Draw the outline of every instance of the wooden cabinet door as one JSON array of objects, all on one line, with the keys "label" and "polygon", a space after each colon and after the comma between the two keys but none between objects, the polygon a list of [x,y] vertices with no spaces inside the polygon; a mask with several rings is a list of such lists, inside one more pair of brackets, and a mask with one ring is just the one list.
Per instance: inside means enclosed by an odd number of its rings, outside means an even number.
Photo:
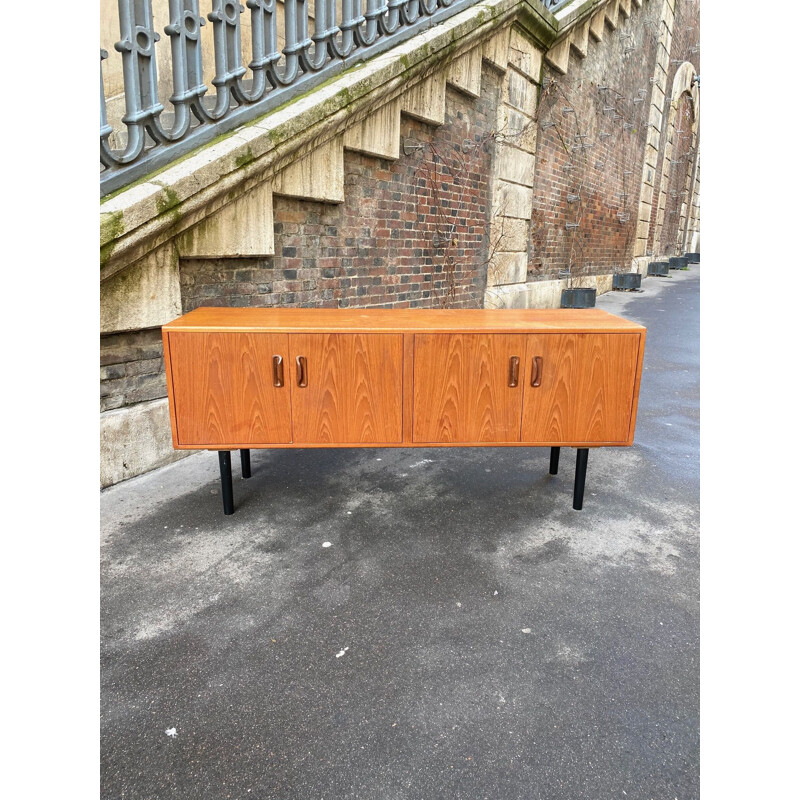
[{"label": "wooden cabinet door", "polygon": [[[519,442],[523,391],[522,378],[526,336],[513,334],[416,334],[414,348],[413,441],[419,443]],[[513,387],[512,360],[518,359],[518,377]]]},{"label": "wooden cabinet door", "polygon": [[292,410],[294,443],[320,444],[397,443],[402,441],[403,334],[349,334],[290,334]]},{"label": "wooden cabinet door", "polygon": [[[171,332],[168,337],[174,410],[178,443],[182,445],[225,445],[230,447],[291,442],[290,389],[288,385],[289,371],[285,363],[288,356],[288,335],[282,334],[224,332]],[[276,387],[273,360],[277,356],[282,359],[284,366],[283,386]]]},{"label": "wooden cabinet door", "polygon": [[628,443],[640,339],[638,334],[583,334],[539,334],[527,336],[524,395],[521,441],[535,443]]}]

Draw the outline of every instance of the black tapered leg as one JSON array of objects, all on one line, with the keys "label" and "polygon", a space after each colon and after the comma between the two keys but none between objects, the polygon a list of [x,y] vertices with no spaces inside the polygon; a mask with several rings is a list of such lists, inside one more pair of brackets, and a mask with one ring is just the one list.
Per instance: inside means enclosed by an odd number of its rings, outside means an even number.
[{"label": "black tapered leg", "polygon": [[220,473],[224,515],[232,515],[234,512],[233,487],[231,464],[231,452],[220,450],[219,455]]},{"label": "black tapered leg", "polygon": [[574,490],[573,509],[578,510],[582,510],[588,459],[588,448],[579,448],[577,451],[576,466]]},{"label": "black tapered leg", "polygon": [[550,454],[550,463],[549,474],[554,475],[558,474],[558,470],[560,451],[560,447],[551,447]]},{"label": "black tapered leg", "polygon": [[240,452],[241,462],[242,478],[246,479],[251,477],[251,472],[250,449],[242,449]]}]

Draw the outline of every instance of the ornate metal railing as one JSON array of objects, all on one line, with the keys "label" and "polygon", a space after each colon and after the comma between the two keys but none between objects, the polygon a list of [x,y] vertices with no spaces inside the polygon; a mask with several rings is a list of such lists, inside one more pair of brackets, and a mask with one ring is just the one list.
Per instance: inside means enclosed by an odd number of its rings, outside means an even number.
[{"label": "ornate metal railing", "polygon": [[[160,95],[156,44],[162,39],[154,27],[152,0],[118,0],[120,39],[113,47],[120,54],[124,92],[124,113],[114,129],[107,119],[107,102],[103,82],[103,63],[109,52],[101,49],[100,148],[102,194],[113,191],[306,91],[362,59],[381,52],[474,4],[479,0],[314,0],[312,15],[307,0],[246,0],[247,11],[235,0],[212,0],[212,10],[205,19],[200,13],[198,0],[167,0],[169,21],[164,30],[169,42],[171,58],[171,111],[166,111]],[[208,19],[213,39],[213,91],[205,84],[201,33]],[[242,52],[243,17],[249,13],[251,59],[245,68]],[[554,8],[570,0],[543,0],[546,7]],[[284,47],[279,50],[278,23],[281,16]]]}]

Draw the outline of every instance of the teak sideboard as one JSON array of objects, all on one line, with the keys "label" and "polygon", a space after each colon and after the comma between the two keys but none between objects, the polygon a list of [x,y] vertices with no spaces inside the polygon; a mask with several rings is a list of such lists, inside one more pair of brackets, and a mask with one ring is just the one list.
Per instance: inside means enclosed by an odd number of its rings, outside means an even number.
[{"label": "teak sideboard", "polygon": [[241,450],[243,477],[250,477],[250,448],[492,446],[550,446],[550,474],[557,474],[560,446],[577,447],[573,508],[582,508],[589,447],[628,446],[633,443],[646,328],[598,309],[506,310],[315,309],[199,308],[162,327],[173,445],[177,449],[219,450],[224,514],[234,513],[230,450]]}]

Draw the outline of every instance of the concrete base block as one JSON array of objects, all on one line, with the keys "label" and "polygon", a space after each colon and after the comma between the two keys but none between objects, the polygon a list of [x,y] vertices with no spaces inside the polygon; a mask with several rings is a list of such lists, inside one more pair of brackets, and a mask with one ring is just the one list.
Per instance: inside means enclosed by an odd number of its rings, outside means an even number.
[{"label": "concrete base block", "polygon": [[185,457],[194,451],[173,451],[171,435],[168,402],[165,398],[102,413],[100,417],[100,471],[101,487],[106,487]]},{"label": "concrete base block", "polygon": [[[484,303],[485,308],[560,308],[562,290],[568,288],[568,279],[563,279],[538,281],[500,286],[488,287],[485,294]],[[595,276],[588,276],[581,279],[580,286],[588,288],[596,288],[598,295],[612,290],[613,274]]]},{"label": "concrete base block", "polygon": [[[606,274],[604,275],[593,276],[594,282],[594,286],[596,289],[598,295],[611,291],[613,287],[613,274]],[[586,284],[587,286],[591,286],[591,284]],[[583,285],[582,281],[581,285]]]},{"label": "concrete base block", "polygon": [[648,277],[648,264],[655,259],[651,256],[641,256],[633,259],[631,266],[631,271],[639,273],[645,278]]},{"label": "concrete base block", "polygon": [[518,284],[524,282],[527,274],[527,252],[497,252],[494,256],[488,268],[487,280],[488,286],[495,286],[509,284]]}]

